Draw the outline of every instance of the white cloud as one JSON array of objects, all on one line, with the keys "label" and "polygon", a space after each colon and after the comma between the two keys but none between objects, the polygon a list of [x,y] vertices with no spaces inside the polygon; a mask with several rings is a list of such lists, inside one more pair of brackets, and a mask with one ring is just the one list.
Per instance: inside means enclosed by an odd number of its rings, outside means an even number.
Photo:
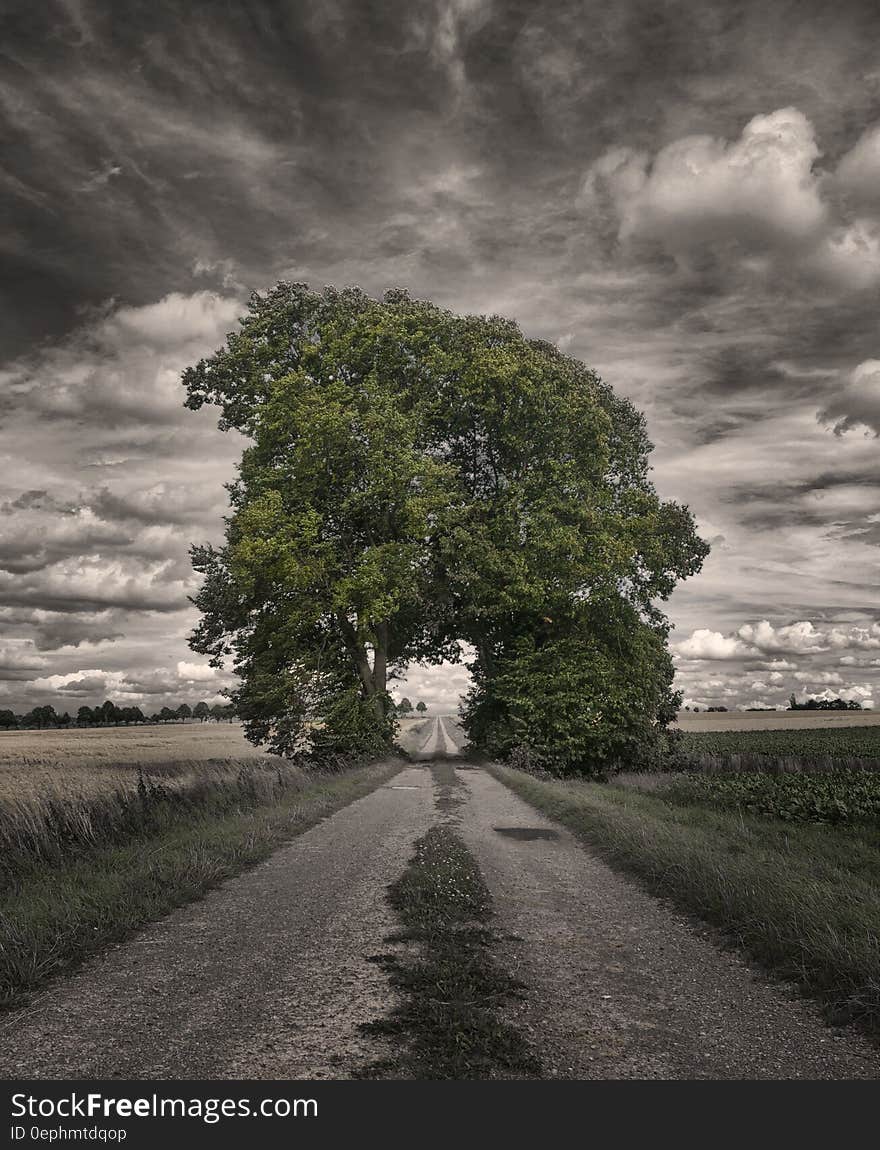
[{"label": "white cloud", "polygon": [[859,702],[864,708],[869,709],[873,708],[873,688],[871,684],[858,684],[848,686],[841,689],[832,691],[827,688],[818,692],[808,691],[799,697],[799,702],[811,698],[819,700],[831,701],[837,698],[841,698],[847,701]]},{"label": "white cloud", "polygon": [[221,296],[209,291],[198,291],[189,295],[173,291],[155,303],[136,307],[121,307],[105,320],[99,330],[102,337],[110,344],[130,346],[133,338],[157,348],[167,348],[195,342],[209,342],[222,339],[228,329],[233,328],[236,317],[242,312],[241,301],[235,298]]},{"label": "white cloud", "polygon": [[821,423],[832,427],[837,436],[849,431],[871,432],[875,435],[880,435],[880,359],[870,359],[861,363],[854,369],[846,386],[832,398],[818,414],[818,418]]},{"label": "white cloud", "polygon": [[739,628],[737,634],[744,640],[765,652],[788,652],[795,653],[825,651],[829,645],[825,636],[809,621],[796,622],[777,629],[766,619],[756,624],[745,624]]},{"label": "white cloud", "polygon": [[839,673],[819,670],[794,671],[792,678],[801,683],[811,684],[834,685],[840,684],[844,681]]},{"label": "white cloud", "polygon": [[[733,259],[741,268],[761,274],[775,266],[792,266],[846,290],[864,290],[880,280],[880,231],[871,220],[844,215],[824,194],[823,174],[814,167],[821,154],[811,121],[798,108],[788,107],[751,118],[736,141],[708,135],[686,136],[662,147],[654,156],[622,145],[610,148],[591,165],[585,178],[581,202],[596,207],[609,200],[617,216],[620,240],[657,240],[675,257],[703,256],[708,245],[716,253],[733,244]],[[844,159],[839,175],[842,188],[867,187],[878,147],[873,135]]]},{"label": "white cloud", "polygon": [[48,660],[37,653],[32,642],[4,643],[0,648],[0,680],[15,681],[24,681],[35,678],[39,672],[48,665]]},{"label": "white cloud", "polygon": [[865,131],[852,149],[842,157],[837,167],[836,178],[838,185],[852,201],[862,206],[872,206],[880,209],[880,125],[875,125]]},{"label": "white cloud", "polygon": [[688,659],[723,660],[736,658],[749,654],[749,649],[735,637],[729,636],[707,629],[696,629],[687,640],[674,645],[674,651],[681,657]]},{"label": "white cloud", "polygon": [[218,676],[218,670],[206,664],[199,664],[180,660],[177,664],[177,673],[179,680],[191,682],[214,682]]},{"label": "white cloud", "polygon": [[221,343],[242,308],[240,300],[201,290],[188,296],[175,292],[148,306],[119,308],[73,333],[67,340],[5,368],[2,381],[17,406],[23,403],[34,411],[50,418],[93,419],[100,426],[136,421],[151,423],[180,420],[183,397],[179,373],[192,361]]},{"label": "white cloud", "polygon": [[813,252],[805,254],[803,266],[823,279],[844,289],[863,290],[873,286],[880,278],[880,228],[876,223],[862,219],[856,219],[851,223],[833,227],[822,239]]},{"label": "white cloud", "polygon": [[790,243],[814,235],[823,225],[827,216],[812,166],[819,154],[812,125],[800,111],[790,107],[752,118],[734,143],[708,135],[683,137],[661,149],[650,163],[646,154],[619,147],[604,154],[588,173],[587,184],[605,184],[620,214],[620,238],[643,237],[659,239],[674,250],[688,250],[709,240],[733,238],[749,249],[761,249],[769,243]]}]

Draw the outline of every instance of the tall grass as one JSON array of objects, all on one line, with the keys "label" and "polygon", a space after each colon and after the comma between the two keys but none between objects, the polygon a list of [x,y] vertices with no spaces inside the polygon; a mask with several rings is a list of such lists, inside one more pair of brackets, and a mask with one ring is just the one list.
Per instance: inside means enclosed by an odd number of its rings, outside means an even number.
[{"label": "tall grass", "polygon": [[171,763],[147,775],[142,768],[128,773],[128,786],[118,784],[100,793],[79,795],[70,791],[0,799],[0,889],[18,884],[35,868],[63,866],[84,853],[139,837],[158,835],[184,818],[217,816],[276,802],[287,792],[303,790],[309,778],[301,768],[281,760],[267,760],[208,762],[179,773]]}]

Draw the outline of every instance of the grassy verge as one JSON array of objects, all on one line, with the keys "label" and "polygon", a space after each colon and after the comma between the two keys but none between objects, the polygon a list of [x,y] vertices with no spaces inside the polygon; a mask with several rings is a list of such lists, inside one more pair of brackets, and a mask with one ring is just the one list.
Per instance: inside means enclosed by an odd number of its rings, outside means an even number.
[{"label": "grassy verge", "polygon": [[271,779],[243,770],[212,785],[203,781],[198,791],[171,792],[142,784],[137,794],[120,796],[121,818],[109,821],[104,835],[90,808],[68,812],[53,840],[42,820],[34,827],[32,840],[26,840],[24,823],[19,821],[15,856],[6,855],[0,877],[0,1006],[19,1005],[32,990],[147,923],[204,894],[212,886],[268,856],[276,847],[338,809],[373,790],[399,770],[400,762],[362,766],[341,774],[308,776],[294,768],[273,770]]},{"label": "grassy verge", "polygon": [[417,843],[416,854],[401,877],[389,889],[389,899],[404,929],[389,941],[413,945],[397,954],[378,956],[401,998],[390,1017],[368,1025],[368,1032],[403,1039],[405,1044],[395,1060],[375,1064],[364,1071],[366,1077],[403,1077],[424,1080],[539,1076],[540,1067],[519,1031],[501,1018],[500,1007],[521,994],[521,986],[502,969],[493,956],[494,935],[487,925],[491,917],[491,898],[475,861],[459,838],[446,827],[435,827]]},{"label": "grassy verge", "polygon": [[799,825],[696,805],[676,805],[657,795],[597,783],[544,781],[504,767],[491,767],[492,773],[530,803],[564,824],[615,865],[638,876],[653,892],[666,896],[681,907],[722,929],[730,940],[771,971],[798,984],[803,992],[818,998],[832,1023],[854,1021],[876,1035],[880,1032],[880,830],[875,828]]}]

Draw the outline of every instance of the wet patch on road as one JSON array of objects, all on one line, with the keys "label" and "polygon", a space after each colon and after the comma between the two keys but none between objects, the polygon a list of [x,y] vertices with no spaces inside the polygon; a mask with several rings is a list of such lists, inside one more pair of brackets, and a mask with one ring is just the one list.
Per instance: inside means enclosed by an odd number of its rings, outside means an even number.
[{"label": "wet patch on road", "polygon": [[494,832],[519,841],[550,840],[558,839],[559,835],[557,831],[545,828],[519,827],[493,827]]},{"label": "wet patch on road", "polygon": [[458,810],[466,800],[466,789],[461,779],[458,778],[455,767],[449,761],[437,760],[430,764],[430,769],[435,787],[435,807],[441,813],[451,819],[457,814]]}]

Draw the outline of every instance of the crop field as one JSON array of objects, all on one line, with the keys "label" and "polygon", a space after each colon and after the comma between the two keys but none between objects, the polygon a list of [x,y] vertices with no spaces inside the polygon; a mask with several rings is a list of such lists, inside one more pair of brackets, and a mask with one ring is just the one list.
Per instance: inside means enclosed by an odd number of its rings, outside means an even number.
[{"label": "crop field", "polygon": [[788,822],[827,824],[857,824],[876,825],[880,816],[880,772],[833,770],[828,772],[774,774],[751,772],[728,774],[691,774],[678,776],[656,792],[665,800],[681,804],[698,804],[722,810],[732,810]]},{"label": "crop field", "polygon": [[700,733],[732,731],[807,730],[876,726],[880,728],[880,713],[869,710],[855,711],[786,710],[782,711],[768,711],[688,712],[680,711],[674,725],[682,731]]},{"label": "crop field", "polygon": [[231,768],[253,760],[274,760],[247,742],[238,723],[192,723],[176,725],[73,730],[17,731],[0,734],[0,804],[52,797],[94,797],[121,789],[135,788],[139,769],[149,776],[181,780],[212,769]]},{"label": "crop field", "polygon": [[779,769],[821,769],[836,764],[880,769],[880,725],[872,725],[753,730],[684,731],[681,746],[685,759],[705,769],[723,768],[725,759],[733,767],[767,769],[760,760],[771,758],[779,763]]}]

